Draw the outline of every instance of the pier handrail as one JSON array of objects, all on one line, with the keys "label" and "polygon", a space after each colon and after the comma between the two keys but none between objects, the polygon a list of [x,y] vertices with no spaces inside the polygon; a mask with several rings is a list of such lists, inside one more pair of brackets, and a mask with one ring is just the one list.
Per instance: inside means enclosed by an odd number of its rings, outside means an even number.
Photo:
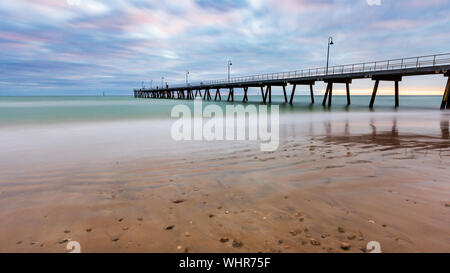
[{"label": "pier handrail", "polygon": [[450,64],[450,53],[443,53],[445,54],[426,55],[422,56],[394,59],[371,62],[349,64],[343,65],[332,66],[328,68],[328,74],[326,67],[297,70],[292,71],[271,73],[234,77],[222,80],[214,80],[190,83],[187,85],[185,84],[173,85],[169,87],[183,87],[209,85],[213,85],[233,83],[245,83],[261,81],[276,80],[285,80],[298,78],[337,75],[370,72],[387,71],[401,69],[406,69],[426,67],[431,67]]}]

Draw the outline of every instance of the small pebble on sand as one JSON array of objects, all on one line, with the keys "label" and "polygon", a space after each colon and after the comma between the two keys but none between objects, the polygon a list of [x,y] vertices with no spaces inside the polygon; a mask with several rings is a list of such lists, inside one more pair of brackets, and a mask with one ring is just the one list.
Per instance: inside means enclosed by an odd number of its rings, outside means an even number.
[{"label": "small pebble on sand", "polygon": [[322,244],[320,242],[314,239],[311,239],[310,241],[311,245],[315,246],[319,246]]},{"label": "small pebble on sand", "polygon": [[64,230],[64,233],[68,234],[69,232],[70,234],[70,230]]},{"label": "small pebble on sand", "polygon": [[294,215],[296,217],[298,217],[302,216],[302,213],[298,212],[295,212]]},{"label": "small pebble on sand", "polygon": [[343,227],[338,227],[338,232],[341,233],[345,233],[345,231]]},{"label": "small pebble on sand", "polygon": [[220,237],[220,242],[223,243],[225,243],[229,241],[229,238],[227,237],[222,237],[221,239]]},{"label": "small pebble on sand", "polygon": [[185,202],[185,200],[181,199],[176,199],[178,200],[173,200],[172,203],[177,204]]},{"label": "small pebble on sand", "polygon": [[90,228],[86,229],[86,232],[91,232],[92,230],[93,229]]},{"label": "small pebble on sand", "polygon": [[168,226],[167,226],[163,229],[168,230],[172,230],[174,227],[174,225],[170,225]]},{"label": "small pebble on sand", "polygon": [[351,247],[352,246],[348,243],[344,242],[342,242],[340,246],[341,248],[341,249],[345,250],[349,250]]},{"label": "small pebble on sand", "polygon": [[237,240],[233,240],[232,246],[235,248],[239,248],[243,246],[243,243]]}]

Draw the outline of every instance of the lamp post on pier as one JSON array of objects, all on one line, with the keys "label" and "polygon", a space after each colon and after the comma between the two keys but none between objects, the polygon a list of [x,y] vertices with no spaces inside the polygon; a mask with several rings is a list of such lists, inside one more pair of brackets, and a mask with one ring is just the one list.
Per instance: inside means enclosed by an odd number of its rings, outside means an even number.
[{"label": "lamp post on pier", "polygon": [[163,90],[164,86],[164,77],[161,77],[161,87]]},{"label": "lamp post on pier", "polygon": [[330,49],[330,45],[334,45],[333,39],[334,38],[330,37],[328,39],[328,44],[327,59],[326,74],[327,75],[328,75],[329,61],[329,55]]},{"label": "lamp post on pier", "polygon": [[228,81],[229,83],[231,78],[230,77],[230,72],[232,64],[232,62],[230,59],[228,62]]},{"label": "lamp post on pier", "polygon": [[190,74],[189,71],[186,71],[186,86],[188,86],[188,75]]}]

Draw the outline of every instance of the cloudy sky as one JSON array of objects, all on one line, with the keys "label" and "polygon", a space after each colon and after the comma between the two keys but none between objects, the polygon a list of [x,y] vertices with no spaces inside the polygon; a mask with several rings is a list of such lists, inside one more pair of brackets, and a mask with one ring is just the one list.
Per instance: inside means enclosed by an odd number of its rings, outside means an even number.
[{"label": "cloudy sky", "polygon": [[[186,69],[190,71],[190,81],[226,78],[228,58],[233,60],[232,74],[236,76],[325,66],[326,62],[327,39],[331,34],[336,42],[331,51],[331,65],[450,52],[450,0],[345,0],[186,0],[180,1],[122,0],[4,0],[0,3],[0,95],[76,95],[97,94],[104,91],[108,94],[130,94],[132,89],[145,81],[146,86],[160,84],[162,75],[171,84],[184,82]],[[403,80],[401,90],[442,92],[444,81],[442,76],[430,76]],[[353,84],[353,88],[361,92],[370,89],[370,80]]]}]

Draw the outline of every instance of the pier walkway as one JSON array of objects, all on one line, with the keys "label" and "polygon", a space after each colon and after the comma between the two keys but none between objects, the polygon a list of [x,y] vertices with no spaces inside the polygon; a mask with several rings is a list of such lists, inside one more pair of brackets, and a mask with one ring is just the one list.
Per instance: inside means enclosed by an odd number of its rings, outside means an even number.
[{"label": "pier walkway", "polygon": [[[212,100],[211,92],[215,92],[214,101],[222,100],[221,89],[227,90],[227,101],[234,102],[235,89],[243,89],[243,103],[248,102],[248,88],[258,88],[261,92],[262,103],[272,103],[272,87],[277,86],[282,87],[285,103],[293,103],[295,93],[297,86],[309,86],[310,91],[311,103],[314,103],[314,86],[316,82],[323,82],[327,84],[322,104],[332,106],[333,88],[335,84],[346,84],[347,105],[351,105],[350,86],[353,80],[362,79],[371,79],[375,81],[369,107],[373,107],[374,105],[380,81],[389,81],[394,83],[395,97],[395,106],[399,107],[399,83],[405,77],[424,75],[441,74],[448,78],[443,94],[441,109],[450,109],[450,53],[442,54],[389,60],[336,66],[300,70],[240,77],[234,77],[229,80],[215,80],[189,84],[171,86],[166,88],[146,89],[134,89],[134,96],[138,98],[192,99],[200,96],[205,100]],[[292,86],[290,94],[286,93],[288,85]]]}]

